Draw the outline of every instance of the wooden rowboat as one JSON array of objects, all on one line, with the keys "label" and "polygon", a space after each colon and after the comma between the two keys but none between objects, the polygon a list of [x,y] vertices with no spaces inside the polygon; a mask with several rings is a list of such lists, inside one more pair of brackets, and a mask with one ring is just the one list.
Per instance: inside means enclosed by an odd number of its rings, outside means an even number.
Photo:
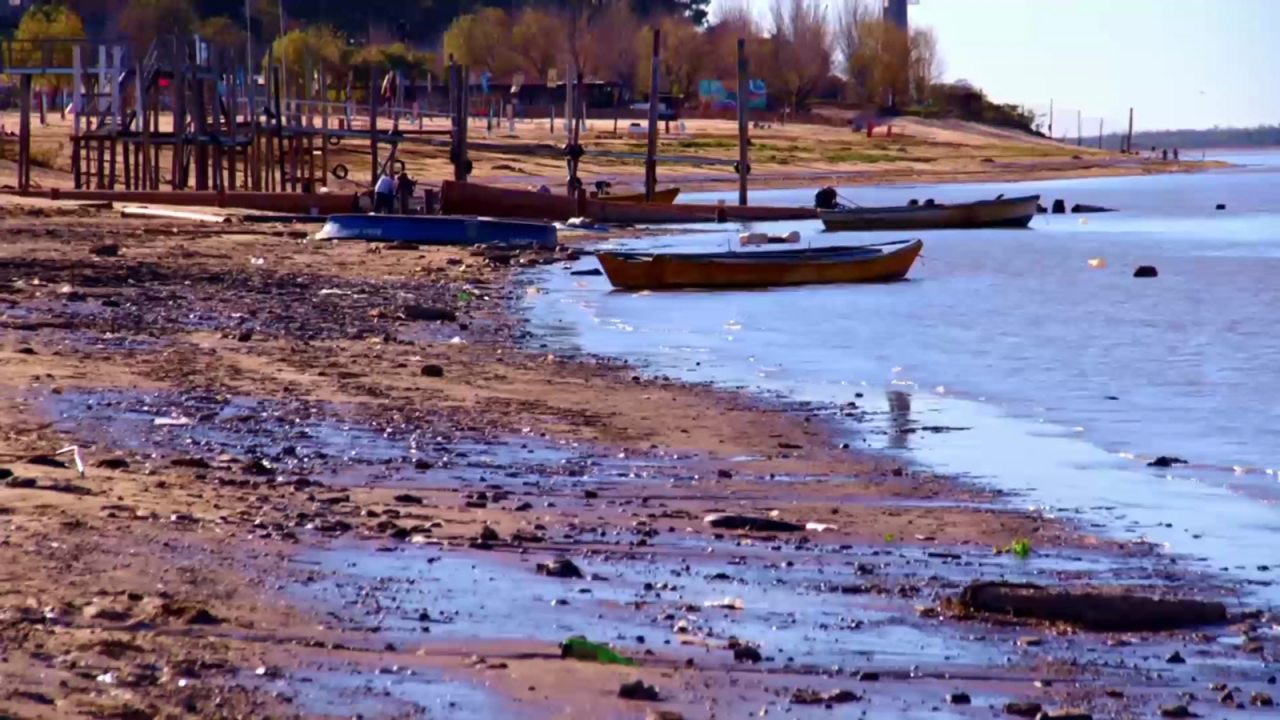
[{"label": "wooden rowboat", "polygon": [[827,247],[798,250],[685,254],[652,254],[617,252],[598,253],[597,257],[611,283],[617,288],[631,290],[698,288],[751,288],[811,284],[868,282],[883,282],[904,279],[924,244],[917,239],[889,251],[871,247]]},{"label": "wooden rowboat", "polygon": [[348,240],[357,239],[369,241],[400,242],[421,245],[455,245],[468,246],[489,244],[520,247],[555,249],[557,245],[557,231],[554,225],[540,223],[470,217],[432,216],[366,215],[347,214],[343,215],[331,215],[315,238],[322,240]]},{"label": "wooden rowboat", "polygon": [[1038,195],[1011,198],[1001,198],[968,203],[945,205],[941,204],[882,207],[848,208],[819,211],[826,230],[847,231],[983,228],[1006,227],[1026,227],[1037,212]]},{"label": "wooden rowboat", "polygon": [[675,202],[680,193],[680,188],[669,188],[662,190],[658,190],[654,192],[652,200],[646,201],[644,193],[622,194],[613,194],[598,196],[592,198],[606,202],[619,203],[632,203],[671,204]]},{"label": "wooden rowboat", "polygon": [[718,211],[726,221],[760,221],[817,219],[819,213],[811,207],[787,207],[617,202],[586,198],[580,205],[577,199],[565,195],[491,187],[475,183],[462,183],[446,180],[441,185],[441,207],[443,213],[451,215],[476,215],[494,217],[540,219],[563,222],[575,217],[586,217],[598,223],[633,224],[686,223],[716,222]]}]

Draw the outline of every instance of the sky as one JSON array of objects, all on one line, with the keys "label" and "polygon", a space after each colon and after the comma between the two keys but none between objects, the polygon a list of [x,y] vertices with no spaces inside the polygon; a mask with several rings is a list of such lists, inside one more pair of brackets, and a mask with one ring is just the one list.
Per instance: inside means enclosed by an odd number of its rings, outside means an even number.
[{"label": "sky", "polygon": [[[1053,100],[1056,135],[1076,135],[1077,111],[1083,116],[1084,135],[1096,134],[1099,118],[1107,131],[1119,130],[1133,106],[1135,130],[1280,124],[1280,0],[920,0],[908,8],[911,25],[931,28],[936,32],[946,80],[964,79],[985,90],[993,100],[1028,105],[1045,114]],[[753,9],[763,13],[771,0],[750,0]],[[822,0],[831,8],[842,0]]]}]

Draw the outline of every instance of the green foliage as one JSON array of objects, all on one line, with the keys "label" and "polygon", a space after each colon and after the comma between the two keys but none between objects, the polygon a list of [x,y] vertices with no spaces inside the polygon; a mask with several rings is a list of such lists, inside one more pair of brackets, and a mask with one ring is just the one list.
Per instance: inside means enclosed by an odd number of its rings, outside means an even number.
[{"label": "green foliage", "polygon": [[196,27],[196,33],[211,45],[220,50],[238,51],[246,47],[246,34],[239,24],[226,16],[210,17],[198,23]]},{"label": "green foliage", "polygon": [[1032,546],[1030,540],[1023,538],[1018,538],[1000,551],[1004,553],[1010,553],[1022,560],[1028,559],[1032,551]]},{"label": "green foliage", "polygon": [[[85,36],[82,20],[75,12],[60,5],[31,6],[23,16],[14,36],[14,41],[20,41],[14,48],[14,67],[38,67],[46,62],[58,67],[71,67],[73,63],[73,44],[52,42],[45,46],[40,45],[38,41],[73,40],[84,40]],[[69,86],[69,75],[55,75],[35,76],[33,83],[38,89],[57,89]]]},{"label": "green foliage", "polygon": [[130,0],[118,19],[119,31],[129,39],[136,52],[144,54],[156,38],[163,36],[188,34],[195,28],[198,19],[191,0]]},{"label": "green foliage", "polygon": [[443,45],[446,56],[452,55],[455,62],[466,65],[476,72],[487,71],[495,75],[502,75],[511,70],[516,63],[511,47],[511,23],[506,13],[498,8],[484,8],[475,13],[461,15],[455,19],[444,34]]},{"label": "green foliage", "polygon": [[393,72],[398,72],[412,78],[424,78],[429,72],[439,78],[441,71],[439,59],[435,53],[414,51],[400,42],[389,45],[379,45],[362,48],[353,58],[353,63],[366,67],[374,67]]},{"label": "green foliage", "polygon": [[962,81],[955,83],[936,83],[931,85],[923,102],[905,110],[904,114],[936,119],[945,118],[965,120],[1016,129],[1031,132],[1035,117],[1034,111],[1018,105],[993,103],[981,90]]},{"label": "green foliage", "polygon": [[269,74],[271,68],[266,64],[269,58],[278,67],[283,63],[291,90],[300,89],[309,62],[313,71],[329,73],[329,86],[334,87],[345,85],[350,69],[351,56],[347,49],[346,39],[331,26],[313,26],[303,30],[292,31],[273,41],[270,55],[263,58],[263,72]]}]

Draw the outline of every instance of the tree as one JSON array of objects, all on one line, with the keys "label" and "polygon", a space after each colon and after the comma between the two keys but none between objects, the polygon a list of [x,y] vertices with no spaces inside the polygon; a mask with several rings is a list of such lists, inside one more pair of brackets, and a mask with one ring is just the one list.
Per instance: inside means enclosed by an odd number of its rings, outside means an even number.
[{"label": "tree", "polygon": [[[303,89],[314,90],[305,86],[305,76],[308,66],[314,71],[327,73],[329,87],[336,88],[346,84],[351,80],[353,53],[349,52],[346,38],[332,26],[320,25],[301,30],[293,30],[278,38],[271,45],[270,59],[278,66],[283,63],[290,87],[282,89],[286,97]],[[267,65],[268,57],[263,57],[263,77],[270,78],[271,67]]]},{"label": "tree", "polygon": [[139,56],[145,55],[154,40],[162,36],[189,34],[195,27],[197,19],[191,0],[131,0],[118,19],[118,28],[130,41]]},{"label": "tree", "polygon": [[[752,57],[760,54],[764,48],[759,27],[746,2],[731,0],[717,2],[712,23],[703,33],[706,50],[706,69],[709,77],[732,82],[737,76],[737,40],[742,39],[747,41],[746,50],[749,62]],[[753,76],[758,76],[761,68],[753,62],[748,66]]]},{"label": "tree", "polygon": [[[607,81],[617,81],[628,87],[632,87],[637,77],[637,69],[640,56],[647,60],[649,53],[648,48],[638,54],[637,42],[633,41],[640,32],[640,23],[626,0],[611,0],[597,10],[591,19],[584,50],[584,63],[588,74]],[[647,77],[647,71],[640,74]]]},{"label": "tree", "polygon": [[509,18],[503,10],[496,8],[483,8],[476,13],[463,15],[455,19],[444,35],[444,50],[447,55],[452,55],[455,61],[476,70],[484,70],[494,75],[502,75],[509,71],[513,64],[513,54],[509,46],[511,34]]},{"label": "tree", "polygon": [[826,21],[825,8],[818,4],[818,0],[774,0],[770,10],[772,29],[762,54],[763,73],[770,94],[796,110],[804,108],[815,95],[831,73],[832,62],[830,29]]},{"label": "tree", "polygon": [[511,48],[523,64],[538,80],[546,81],[550,70],[556,66],[561,46],[560,38],[564,33],[564,20],[550,13],[533,7],[527,7],[520,12],[511,31]]},{"label": "tree", "polygon": [[936,36],[930,28],[915,28],[911,31],[908,43],[909,47],[908,78],[912,98],[916,104],[923,103],[929,96],[932,86],[937,83],[942,74],[942,62],[938,52]]},{"label": "tree", "polygon": [[[46,42],[42,41],[73,40],[84,40],[85,34],[82,19],[73,11],[60,5],[31,6],[23,16],[15,33],[14,62],[15,67],[38,67],[46,63],[59,67],[71,67],[74,61],[72,43]],[[32,84],[42,90],[61,93],[70,87],[71,76],[63,74],[36,75]],[[65,103],[59,102],[60,112],[65,118]],[[41,122],[44,122],[44,106],[41,104]]]},{"label": "tree", "polygon": [[[666,80],[668,91],[675,98],[685,98],[696,89],[706,57],[706,50],[703,36],[689,19],[682,17],[669,16],[660,22],[659,92],[661,90],[662,80]],[[650,63],[652,36],[649,32],[641,32],[636,39],[639,61],[636,88],[637,92],[649,92]]]},{"label": "tree", "polygon": [[196,26],[196,34],[217,50],[234,53],[246,47],[246,33],[236,22],[224,16],[210,18],[202,21]]}]

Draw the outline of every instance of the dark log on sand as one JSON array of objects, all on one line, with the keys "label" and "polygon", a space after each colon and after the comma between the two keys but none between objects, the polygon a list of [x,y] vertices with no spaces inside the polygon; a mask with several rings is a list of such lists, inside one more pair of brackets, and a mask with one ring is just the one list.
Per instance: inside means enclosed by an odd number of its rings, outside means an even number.
[{"label": "dark log on sand", "polygon": [[1037,585],[996,582],[978,582],[965,587],[955,603],[960,610],[1001,615],[1022,619],[1064,623],[1090,631],[1159,631],[1221,623],[1227,620],[1226,606],[1219,602],[1179,599],[1162,599],[1143,596],[1094,592],[1057,591]]}]

